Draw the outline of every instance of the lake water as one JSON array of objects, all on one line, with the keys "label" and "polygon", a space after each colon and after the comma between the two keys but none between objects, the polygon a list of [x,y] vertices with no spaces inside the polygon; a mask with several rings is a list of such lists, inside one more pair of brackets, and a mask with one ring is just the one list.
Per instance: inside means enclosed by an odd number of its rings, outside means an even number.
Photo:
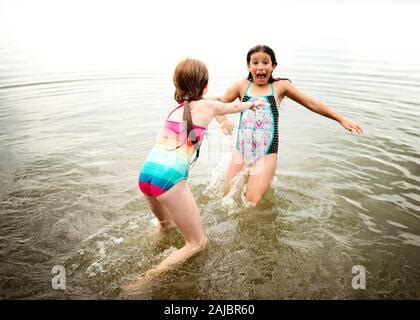
[{"label": "lake water", "polygon": [[[339,124],[311,112],[289,99],[282,102],[279,111],[279,146],[277,170],[271,188],[257,209],[245,209],[239,189],[232,197],[222,198],[221,185],[236,137],[221,134],[216,123],[211,124],[198,162],[191,172],[190,186],[201,210],[202,221],[210,244],[206,251],[162,278],[153,286],[136,297],[142,299],[420,299],[420,99],[420,62],[417,55],[405,49],[381,52],[368,52],[343,39],[325,36],[317,43],[271,41],[279,62],[276,75],[289,78],[304,93],[324,102],[346,117],[359,123],[366,132],[360,136],[347,134]],[[138,170],[155,141],[167,114],[176,104],[173,100],[172,72],[179,57],[176,52],[160,52],[157,59],[132,62],[100,59],[95,63],[67,63],[63,60],[52,60],[5,37],[0,37],[0,214],[0,298],[120,298],[119,286],[151,267],[176,247],[184,245],[180,232],[171,232],[161,244],[152,243],[153,217],[137,186]],[[221,95],[231,84],[247,75],[245,58],[248,48],[241,45],[229,53],[202,48],[204,59],[210,70],[210,95]],[[52,289],[52,267],[62,265],[66,271],[66,290]],[[356,290],[352,286],[354,265],[366,269],[366,290]],[[237,125],[239,116],[231,114],[230,119]]]}]

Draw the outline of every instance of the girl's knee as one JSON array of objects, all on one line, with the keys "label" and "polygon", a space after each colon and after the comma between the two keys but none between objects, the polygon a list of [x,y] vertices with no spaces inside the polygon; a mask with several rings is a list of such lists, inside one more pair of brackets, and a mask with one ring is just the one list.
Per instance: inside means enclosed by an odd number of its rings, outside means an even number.
[{"label": "girl's knee", "polygon": [[260,202],[262,197],[257,195],[252,195],[246,194],[246,206],[249,207],[256,207],[259,203]]},{"label": "girl's knee", "polygon": [[247,202],[245,206],[248,208],[252,208],[256,207],[257,204],[253,202]]}]

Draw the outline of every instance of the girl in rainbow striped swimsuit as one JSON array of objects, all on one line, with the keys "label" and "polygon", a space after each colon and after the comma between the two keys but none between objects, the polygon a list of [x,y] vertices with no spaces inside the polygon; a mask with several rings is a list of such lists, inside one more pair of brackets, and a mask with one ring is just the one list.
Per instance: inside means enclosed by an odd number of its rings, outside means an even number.
[{"label": "girl in rainbow striped swimsuit", "polygon": [[147,271],[145,275],[140,277],[133,283],[122,287],[126,291],[132,291],[141,287],[144,281],[148,281],[177,264],[182,263],[205,248],[208,240],[202,229],[199,209],[187,184],[188,173],[191,164],[197,159],[203,135],[212,119],[216,116],[240,112],[249,109],[255,110],[267,104],[264,99],[256,99],[251,101],[226,103],[216,100],[204,100],[203,95],[207,92],[208,80],[208,70],[203,62],[192,59],[186,59],[178,64],[174,72],[173,79],[175,87],[174,98],[179,104],[169,115],[165,123],[163,133],[158,143],[150,152],[140,171],[139,178],[139,187],[145,196],[150,206],[151,210],[159,221],[158,234],[163,234],[173,227],[178,227],[184,236],[185,245],[171,254],[158,265]]}]

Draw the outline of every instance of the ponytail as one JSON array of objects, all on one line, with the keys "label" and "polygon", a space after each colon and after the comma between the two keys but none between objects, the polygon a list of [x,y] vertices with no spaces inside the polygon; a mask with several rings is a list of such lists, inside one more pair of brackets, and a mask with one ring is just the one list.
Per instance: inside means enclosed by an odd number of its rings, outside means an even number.
[{"label": "ponytail", "polygon": [[[199,156],[199,151],[201,143],[197,140],[197,138],[193,125],[191,112],[190,103],[188,100],[185,100],[184,106],[183,117],[184,124],[186,121],[187,127],[186,138],[186,142],[189,137],[196,151],[196,155],[190,165],[192,165],[195,163]],[[179,147],[182,145],[178,146]]]},{"label": "ponytail", "polygon": [[199,155],[199,149],[201,144],[197,137],[194,127],[191,113],[190,102],[202,99],[204,91],[207,86],[209,77],[207,68],[204,63],[198,60],[187,58],[179,63],[175,69],[173,77],[175,88],[174,98],[179,104],[183,103],[184,110],[183,113],[183,122],[186,123],[186,138],[184,142],[176,147],[178,148],[185,144],[189,138],[196,151],[196,158],[190,163],[192,164],[196,161]]},{"label": "ponytail", "polygon": [[197,139],[195,132],[193,129],[192,114],[191,116],[190,102],[187,100],[186,100],[184,105],[183,118],[184,124],[186,121],[187,127],[187,138],[190,137],[193,144],[195,144],[198,142]]}]

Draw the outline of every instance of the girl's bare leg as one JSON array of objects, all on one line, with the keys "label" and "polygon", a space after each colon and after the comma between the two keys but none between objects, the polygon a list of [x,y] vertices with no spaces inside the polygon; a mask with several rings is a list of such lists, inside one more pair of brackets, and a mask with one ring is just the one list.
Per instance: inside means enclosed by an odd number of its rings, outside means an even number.
[{"label": "girl's bare leg", "polygon": [[248,181],[246,187],[246,193],[245,197],[248,207],[255,207],[260,201],[268,189],[276,171],[277,161],[277,154],[270,154],[257,161],[250,171]]},{"label": "girl's bare leg", "polygon": [[159,226],[157,228],[154,232],[154,237],[158,239],[162,236],[169,230],[172,228],[176,227],[176,225],[173,221],[166,207],[157,199],[155,197],[145,196],[154,215],[155,215],[159,222]]},{"label": "girl's bare leg", "polygon": [[164,272],[169,270],[179,264],[184,262],[205,248],[207,244],[207,238],[203,231],[200,218],[200,211],[185,180],[182,180],[165,193],[156,199],[166,207],[172,219],[184,235],[185,245],[171,254],[156,266],[147,271],[145,275],[139,278],[133,283],[122,287],[123,291],[129,292],[144,288],[145,284],[149,282]]},{"label": "girl's bare leg", "polygon": [[239,151],[235,149],[233,152],[231,160],[227,171],[226,178],[224,186],[224,196],[228,194],[231,188],[231,184],[234,177],[241,171],[244,166],[244,160],[242,155]]}]

